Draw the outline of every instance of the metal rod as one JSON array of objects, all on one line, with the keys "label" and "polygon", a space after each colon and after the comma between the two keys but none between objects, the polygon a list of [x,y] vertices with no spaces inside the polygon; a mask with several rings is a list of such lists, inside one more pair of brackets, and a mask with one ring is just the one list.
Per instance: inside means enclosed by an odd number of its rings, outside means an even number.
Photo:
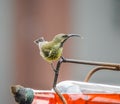
[{"label": "metal rod", "polygon": [[53,87],[54,90],[59,97],[63,103],[63,104],[67,104],[67,102],[65,98],[59,91],[56,87]]},{"label": "metal rod", "polygon": [[84,81],[86,81],[87,82],[94,73],[99,70],[105,69],[112,70],[116,70],[120,71],[120,64],[114,63],[99,62],[91,61],[80,60],[70,59],[66,59],[62,57],[61,57],[59,61],[57,63],[57,67],[56,65],[54,80],[53,84],[53,88],[60,98],[62,100],[63,104],[67,104],[66,100],[62,94],[60,93],[59,92],[56,88],[57,81],[59,73],[60,67],[62,63],[70,63],[79,64],[90,65],[99,66],[97,67],[88,73],[88,74]]},{"label": "metal rod", "polygon": [[60,59],[57,63],[56,69],[54,70],[55,72],[53,85],[53,88],[56,87],[58,77],[59,73],[60,67],[64,59],[62,58],[60,58]]},{"label": "metal rod", "polygon": [[92,61],[80,60],[72,59],[68,59],[61,57],[57,64],[55,72],[54,82],[53,83],[53,87],[55,87],[57,83],[58,76],[61,64],[64,63],[70,63],[79,64],[90,65],[99,66],[106,67],[104,66],[109,67],[115,67],[115,69],[120,70],[120,64],[116,63],[100,62]]},{"label": "metal rod", "polygon": [[119,70],[120,68],[120,64],[114,63],[101,62],[91,61],[82,60],[68,59],[64,59],[63,62],[66,63],[71,63],[80,64],[91,65],[100,66],[104,66],[117,67]]},{"label": "metal rod", "polygon": [[95,68],[89,71],[89,72],[85,78],[85,80],[83,81],[88,82],[89,81],[92,75],[96,72],[100,70],[107,70],[120,71],[120,70],[117,69],[117,67],[113,67],[103,66],[99,66]]},{"label": "metal rod", "polygon": [[59,73],[60,67],[64,59],[62,56],[59,61],[58,60],[57,65],[55,71],[54,69],[55,73],[53,85],[53,88],[56,93],[59,97],[63,103],[63,104],[67,104],[67,102],[65,98],[59,91],[56,87],[58,77]]}]

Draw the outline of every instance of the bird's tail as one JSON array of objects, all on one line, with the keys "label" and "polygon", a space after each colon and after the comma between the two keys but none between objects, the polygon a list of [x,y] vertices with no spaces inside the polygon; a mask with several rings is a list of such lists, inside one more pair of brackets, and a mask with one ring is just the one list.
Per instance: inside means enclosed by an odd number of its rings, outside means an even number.
[{"label": "bird's tail", "polygon": [[38,42],[41,42],[45,41],[44,38],[45,37],[41,37],[37,39],[33,42],[37,45],[40,43]]}]

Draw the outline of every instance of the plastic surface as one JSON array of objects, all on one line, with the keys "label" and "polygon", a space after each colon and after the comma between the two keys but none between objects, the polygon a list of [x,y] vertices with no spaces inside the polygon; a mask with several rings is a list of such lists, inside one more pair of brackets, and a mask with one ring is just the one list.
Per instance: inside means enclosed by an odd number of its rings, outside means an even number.
[{"label": "plastic surface", "polygon": [[85,82],[73,81],[63,81],[57,84],[57,86],[58,90],[62,93],[66,93],[77,94],[81,94],[79,93],[83,94],[87,94],[85,93],[90,94],[94,94],[92,93],[97,94],[95,93],[99,94],[97,93],[101,94],[100,93],[104,94],[102,93],[107,94],[115,94],[113,93],[118,94],[120,94],[120,86],[108,85],[104,84],[92,83]]},{"label": "plastic surface", "polygon": [[[118,86],[106,85],[102,84],[90,83],[81,82],[71,81],[64,81],[57,84],[57,85],[58,90],[61,92],[67,101],[68,104],[120,104],[120,87]],[[34,94],[34,99],[32,103],[33,104],[63,104],[58,96],[55,92],[51,91],[38,91],[40,90],[36,91],[35,89]]]},{"label": "plastic surface", "polygon": [[[120,94],[63,94],[65,98],[66,99],[68,104],[120,104]],[[32,103],[33,104],[63,104],[60,99],[57,95],[58,94],[56,94],[52,92],[41,92],[36,94],[35,93],[34,99]]]}]

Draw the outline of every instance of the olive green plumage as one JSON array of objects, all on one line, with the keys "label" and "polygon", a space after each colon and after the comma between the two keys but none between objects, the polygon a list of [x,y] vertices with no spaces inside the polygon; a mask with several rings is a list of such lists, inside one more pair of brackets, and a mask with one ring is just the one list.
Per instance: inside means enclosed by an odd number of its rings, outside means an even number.
[{"label": "olive green plumage", "polygon": [[63,46],[64,42],[70,37],[74,36],[78,36],[80,35],[70,34],[59,34],[55,36],[52,41],[48,41],[50,42],[44,40],[43,38],[38,38],[40,39],[35,40],[35,43],[39,46],[40,52],[40,54],[43,58],[45,60],[48,62],[52,63],[53,61],[57,60],[62,56]]},{"label": "olive green plumage", "polygon": [[63,47],[62,46],[61,48],[59,43],[57,44],[52,43],[54,42],[49,42],[51,43],[47,43],[41,47],[40,55],[46,60],[46,61],[51,62],[55,60],[59,59],[62,54]]}]

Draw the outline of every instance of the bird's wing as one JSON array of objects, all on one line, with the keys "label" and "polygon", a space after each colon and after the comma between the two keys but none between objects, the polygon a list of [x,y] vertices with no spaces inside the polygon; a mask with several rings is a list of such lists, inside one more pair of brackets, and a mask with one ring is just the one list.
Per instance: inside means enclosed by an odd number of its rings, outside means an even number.
[{"label": "bird's wing", "polygon": [[59,58],[60,57],[62,52],[62,48],[59,48],[56,44],[54,47],[53,46],[51,50],[50,50],[48,58],[50,58],[54,60]]},{"label": "bird's wing", "polygon": [[59,56],[61,56],[62,51],[61,53],[62,49],[61,51],[62,48],[60,48],[60,50],[58,45],[49,44],[42,47],[42,53],[41,53],[43,57],[49,59],[50,60],[54,60],[59,58]]},{"label": "bird's wing", "polygon": [[57,51],[54,47],[50,50],[48,58],[49,57],[54,57],[52,56],[56,55],[56,51]]},{"label": "bird's wing", "polygon": [[50,53],[50,49],[48,48],[42,48],[42,52],[46,58],[47,57],[48,57]]}]

